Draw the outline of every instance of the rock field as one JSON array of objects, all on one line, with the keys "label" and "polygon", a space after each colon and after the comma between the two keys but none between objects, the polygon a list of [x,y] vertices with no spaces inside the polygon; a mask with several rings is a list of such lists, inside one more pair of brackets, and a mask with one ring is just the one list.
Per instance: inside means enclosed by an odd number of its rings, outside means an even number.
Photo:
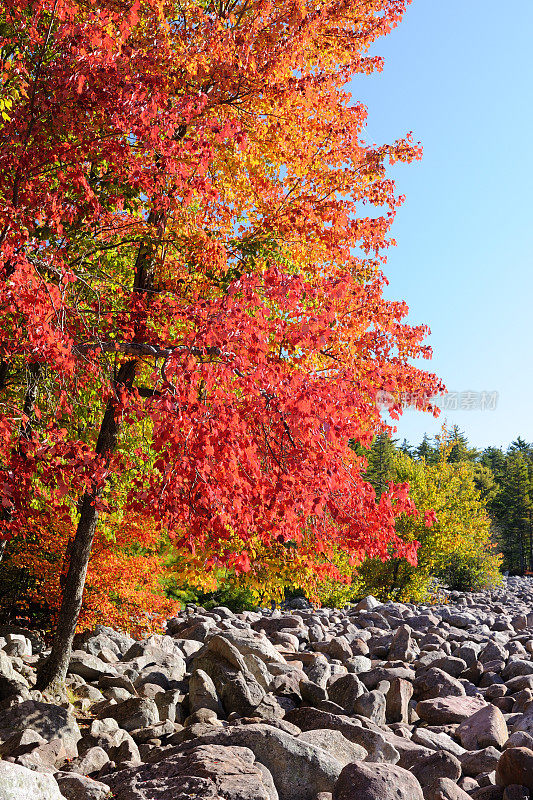
[{"label": "rock field", "polygon": [[479,594],[450,593],[447,605],[429,606],[378,602],[372,596],[345,610],[313,609],[301,601],[299,609],[235,613],[223,607],[209,611],[190,606],[168,622],[166,635],[153,635],[140,642],[104,626],[77,636],[68,676],[68,701],[44,697],[34,689],[36,664],[47,655],[38,634],[11,627],[0,628],[0,800],[268,800],[527,800],[533,791],[533,580],[510,577],[502,588]]}]

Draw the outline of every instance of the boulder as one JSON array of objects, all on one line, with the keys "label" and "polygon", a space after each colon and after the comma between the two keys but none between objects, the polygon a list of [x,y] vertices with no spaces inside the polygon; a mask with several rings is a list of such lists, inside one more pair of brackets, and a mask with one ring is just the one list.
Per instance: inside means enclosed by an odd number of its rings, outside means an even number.
[{"label": "boulder", "polygon": [[351,714],[355,713],[355,706],[357,699],[363,695],[367,691],[355,673],[349,673],[338,678],[328,686],[328,696],[331,701],[337,703],[346,713]]},{"label": "boulder", "polygon": [[471,716],[487,704],[482,698],[475,697],[455,696],[449,697],[439,697],[421,701],[417,703],[416,712],[421,719],[432,725],[445,725],[451,723],[459,723]]},{"label": "boulder", "polygon": [[431,666],[430,668],[417,675],[413,685],[415,696],[421,701],[434,698],[451,697],[464,697],[466,693],[463,685],[455,678],[440,669]]},{"label": "boulder", "polygon": [[68,674],[76,674],[89,681],[96,681],[105,676],[111,676],[116,675],[116,671],[113,666],[103,661],[95,655],[89,653],[82,650],[74,650],[71,655],[68,670]]},{"label": "boulder", "polygon": [[56,781],[63,797],[67,800],[107,800],[111,798],[110,789],[108,785],[102,782],[91,779],[85,775],[72,773],[60,772],[55,775]]},{"label": "boulder", "polygon": [[533,791],[533,750],[525,747],[513,747],[505,750],[500,757],[496,770],[496,781],[497,785],[505,787],[515,784],[526,787]]},{"label": "boulder", "polygon": [[279,800],[307,800],[320,791],[331,791],[343,767],[342,763],[322,748],[266,724],[247,724],[218,729],[199,737],[196,741],[203,744],[214,744],[247,748],[254,754],[256,759],[270,771],[279,795]]},{"label": "boulder", "polygon": [[14,670],[12,660],[4,651],[0,649],[0,701],[17,694],[23,696],[29,690],[29,684],[22,675]]},{"label": "boulder", "polygon": [[361,762],[355,762],[344,767],[333,790],[333,800],[391,800],[424,800],[422,790],[416,778],[409,772],[395,765],[387,764],[369,764]]},{"label": "boulder", "polygon": [[395,678],[390,682],[390,687],[386,694],[386,718],[388,723],[403,722],[407,723],[409,720],[409,703],[413,694],[413,687],[412,683],[401,678]]},{"label": "boulder", "polygon": [[417,779],[421,786],[425,787],[430,785],[440,778],[447,778],[455,782],[457,782],[461,776],[461,763],[456,757],[445,751],[440,752],[435,752],[430,755],[421,758],[412,766],[410,770]]},{"label": "boulder", "polygon": [[424,788],[424,796],[425,800],[471,800],[471,796],[460,787],[452,780],[444,777],[436,779],[432,784]]},{"label": "boulder", "polygon": [[187,798],[198,800],[278,800],[278,795],[264,767],[256,764],[253,753],[245,747],[231,746],[221,746],[212,744],[192,747],[183,751],[175,752],[155,763],[142,765],[136,768],[128,768],[105,776],[105,781],[110,787],[116,800],[181,800]]},{"label": "boulder", "polygon": [[20,765],[0,760],[0,800],[64,800],[57,783],[52,775],[37,772]]},{"label": "boulder", "polygon": [[489,773],[496,769],[500,758],[500,753],[492,746],[476,751],[466,751],[460,758],[463,774],[467,776],[476,777],[482,773]]},{"label": "boulder", "polygon": [[[401,757],[395,746],[390,743],[384,733],[362,727],[361,723],[346,717],[311,708],[302,707],[288,713],[284,719],[296,725],[303,731],[318,729],[328,729],[340,731],[348,740],[357,744],[367,751],[369,761],[384,763],[397,763]],[[405,744],[410,744],[407,739]]]},{"label": "boulder", "polygon": [[21,732],[27,729],[33,730],[48,742],[54,739],[61,739],[67,758],[77,757],[77,743],[82,736],[74,716],[66,709],[55,705],[29,700],[20,703],[12,706],[8,709],[0,712],[0,738],[6,739],[15,732]]},{"label": "boulder", "polygon": [[122,729],[129,731],[150,726],[160,721],[157,705],[153,699],[134,697],[114,705],[108,706],[101,712],[100,716],[115,719]]},{"label": "boulder", "polygon": [[456,730],[456,734],[460,739],[462,746],[469,750],[477,750],[491,746],[502,748],[509,736],[506,722],[502,713],[496,706],[489,704],[462,722]]},{"label": "boulder", "polygon": [[223,715],[223,709],[214,684],[209,675],[199,668],[193,671],[189,680],[189,712],[192,713],[201,708],[211,709],[220,716]]},{"label": "boulder", "polygon": [[298,738],[324,750],[331,755],[344,766],[354,761],[361,761],[366,759],[368,755],[367,751],[361,746],[355,743],[350,741],[339,731],[324,729],[315,729],[300,733]]}]

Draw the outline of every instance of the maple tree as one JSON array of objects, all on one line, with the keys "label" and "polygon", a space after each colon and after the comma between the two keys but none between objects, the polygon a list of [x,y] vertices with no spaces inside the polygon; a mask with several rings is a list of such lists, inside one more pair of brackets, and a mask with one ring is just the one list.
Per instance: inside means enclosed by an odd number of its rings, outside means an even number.
[{"label": "maple tree", "polygon": [[384,300],[382,268],[393,218],[401,200],[386,173],[386,164],[420,158],[420,148],[408,137],[386,146],[364,142],[366,110],[343,89],[350,75],[381,69],[381,59],[368,55],[368,47],[400,21],[406,0],[301,0],[105,1],[93,4],[71,0],[16,0],[3,12],[1,64],[3,108],[0,148],[0,398],[2,538],[24,535],[40,502],[73,523],[53,653],[38,677],[41,688],[64,679],[82,600],[83,588],[98,521],[116,513],[149,518],[181,547],[214,547],[218,561],[237,571],[249,571],[260,549],[286,541],[308,541],[305,567],[337,544],[354,558],[400,554],[414,561],[417,546],[396,536],[395,517],[414,510],[405,485],[393,486],[375,504],[373,490],[362,478],[363,463],[348,447],[349,439],[366,445],[383,426],[375,393],[387,391],[393,419],[401,412],[401,394],[408,393],[419,409],[433,410],[429,397],[441,390],[437,378],[412,365],[414,357],[429,357],[425,328],[405,325],[406,304]]}]

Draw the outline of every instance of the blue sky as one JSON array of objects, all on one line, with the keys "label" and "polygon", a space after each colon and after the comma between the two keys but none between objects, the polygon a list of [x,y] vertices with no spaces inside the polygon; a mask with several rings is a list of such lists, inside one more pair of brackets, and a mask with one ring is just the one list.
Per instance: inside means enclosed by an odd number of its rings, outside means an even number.
[{"label": "blue sky", "polygon": [[[409,321],[430,325],[433,362],[422,362],[443,379],[449,390],[459,393],[448,404],[480,403],[482,392],[498,393],[495,410],[455,410],[448,408],[438,419],[408,410],[398,424],[398,437],[417,443],[425,433],[437,434],[443,421],[462,427],[473,446],[506,446],[519,435],[533,442],[531,344],[533,305],[533,64],[532,54],[533,0],[512,0],[505,4],[491,0],[413,0],[401,25],[374,46],[373,52],[386,58],[384,72],[369,77],[357,76],[349,87],[354,100],[362,100],[369,109],[367,140],[378,143],[391,142],[411,130],[424,147],[423,161],[390,170],[400,192],[408,196],[392,228],[398,247],[389,250],[385,271],[390,281],[388,296],[406,300],[410,308]],[[485,401],[491,406],[495,396],[485,395]]]}]

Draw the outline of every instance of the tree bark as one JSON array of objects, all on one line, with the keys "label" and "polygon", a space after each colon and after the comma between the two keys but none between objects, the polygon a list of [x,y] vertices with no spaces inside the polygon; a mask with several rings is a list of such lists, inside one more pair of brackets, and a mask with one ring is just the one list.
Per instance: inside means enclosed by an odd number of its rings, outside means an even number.
[{"label": "tree bark", "polygon": [[[74,636],[82,602],[87,570],[98,519],[97,502],[105,487],[100,487],[84,494],[81,501],[80,517],[72,545],[68,569],[64,583],[62,599],[51,654],[38,671],[36,689],[59,690],[65,680],[71,655]],[[130,390],[133,385],[138,359],[134,358],[123,363],[114,382],[114,395],[109,399],[101,426],[96,447],[96,454],[109,458],[116,449],[120,431],[120,421],[117,416],[118,396],[121,390]],[[146,239],[139,247],[134,267],[133,293],[144,293],[149,298],[156,291],[154,277],[156,251],[166,226],[166,215],[151,210],[147,222],[156,227],[156,237]],[[135,334],[142,335],[143,319],[137,321]]]},{"label": "tree bark", "polygon": [[[81,607],[89,559],[99,515],[97,504],[104,487],[100,486],[82,496],[80,517],[73,542],[53,646],[50,656],[42,666],[38,673],[37,688],[46,689],[58,687],[64,682],[71,656],[72,644]],[[96,447],[96,454],[109,458],[116,449],[120,430],[120,421],[117,414],[118,396],[121,390],[131,389],[135,375],[136,361],[131,359],[121,366],[114,384],[115,394],[108,400]]]}]

